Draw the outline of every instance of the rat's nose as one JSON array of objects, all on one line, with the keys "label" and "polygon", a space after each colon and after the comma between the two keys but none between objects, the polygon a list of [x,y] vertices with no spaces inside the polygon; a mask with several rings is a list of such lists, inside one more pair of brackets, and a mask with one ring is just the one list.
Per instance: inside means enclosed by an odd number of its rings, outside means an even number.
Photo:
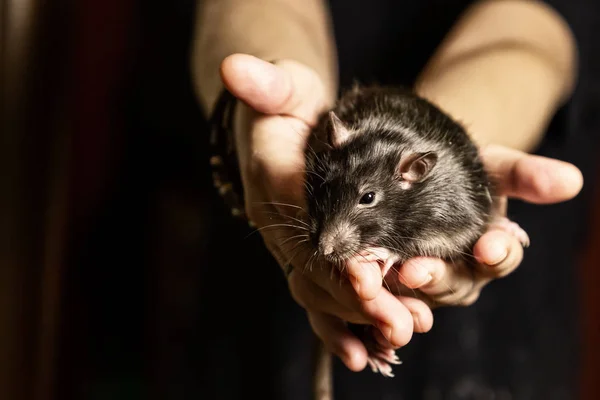
[{"label": "rat's nose", "polygon": [[336,221],[327,225],[326,225],[319,235],[318,246],[320,252],[323,256],[330,257],[343,257],[354,247],[358,244],[359,236],[355,228],[345,221]]},{"label": "rat's nose", "polygon": [[329,254],[333,253],[333,246],[331,244],[327,244],[322,246],[322,253],[325,255],[331,255]]},{"label": "rat's nose", "polygon": [[319,246],[320,250],[323,255],[328,256],[338,252],[342,252],[346,246],[345,242],[346,242],[344,235],[339,233],[335,234],[326,234],[322,235]]}]

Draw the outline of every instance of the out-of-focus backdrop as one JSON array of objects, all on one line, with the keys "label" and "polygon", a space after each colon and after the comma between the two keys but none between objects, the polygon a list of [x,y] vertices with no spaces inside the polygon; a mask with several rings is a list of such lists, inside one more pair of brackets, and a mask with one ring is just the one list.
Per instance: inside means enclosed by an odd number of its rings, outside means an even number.
[{"label": "out-of-focus backdrop", "polygon": [[[0,0],[0,398],[8,400],[131,399],[175,398],[179,389],[189,394],[203,369],[201,331],[217,328],[206,321],[198,321],[202,261],[209,232],[204,228],[214,206],[207,166],[205,127],[190,84],[188,55],[194,15],[194,0],[163,2],[123,0],[82,0],[72,1]],[[596,190],[597,206],[589,211],[593,233],[579,262],[584,370],[581,380],[585,400],[600,399],[600,388],[596,383],[600,359],[600,190]],[[600,189],[600,182],[585,182]],[[600,58],[587,61],[600,64]]]}]

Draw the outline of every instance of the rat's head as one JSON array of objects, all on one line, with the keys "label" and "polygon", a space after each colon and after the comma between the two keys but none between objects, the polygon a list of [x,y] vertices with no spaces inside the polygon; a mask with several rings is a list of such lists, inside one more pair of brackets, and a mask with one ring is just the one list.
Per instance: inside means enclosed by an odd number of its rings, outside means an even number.
[{"label": "rat's head", "polygon": [[416,236],[421,221],[425,218],[422,207],[413,207],[416,202],[431,190],[426,183],[432,176],[432,172],[438,160],[437,154],[431,151],[419,152],[407,150],[407,146],[401,145],[384,133],[363,135],[358,131],[352,131],[341,122],[334,113],[330,112],[327,118],[326,128],[328,133],[329,149],[319,152],[310,152],[307,159],[306,190],[308,213],[310,220],[310,237],[319,254],[331,262],[338,263],[353,256],[370,247],[382,247],[399,252],[403,252],[399,239]]}]

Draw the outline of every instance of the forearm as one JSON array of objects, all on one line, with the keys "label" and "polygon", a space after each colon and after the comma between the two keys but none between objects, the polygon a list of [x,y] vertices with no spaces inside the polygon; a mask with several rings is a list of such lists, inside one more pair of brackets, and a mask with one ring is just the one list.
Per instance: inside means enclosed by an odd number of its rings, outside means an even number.
[{"label": "forearm", "polygon": [[418,92],[435,103],[464,124],[469,132],[480,145],[499,144],[526,151],[530,151],[537,145],[554,113],[570,95],[576,78],[576,46],[571,33],[562,19],[553,11],[539,1],[486,1],[472,7],[459,21],[424,70],[416,85]]},{"label": "forearm", "polygon": [[247,53],[266,60],[283,59],[292,59],[311,67],[321,78],[330,98],[334,98],[337,91],[337,59],[328,11],[323,0],[205,0],[198,3],[192,59],[192,72],[196,93],[205,112],[210,112],[222,87],[219,72],[219,66],[224,58],[235,53]]}]

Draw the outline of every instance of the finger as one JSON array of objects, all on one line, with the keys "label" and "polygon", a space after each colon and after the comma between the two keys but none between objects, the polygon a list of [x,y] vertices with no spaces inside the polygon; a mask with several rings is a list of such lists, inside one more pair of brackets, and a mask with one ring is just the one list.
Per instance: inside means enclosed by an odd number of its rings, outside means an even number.
[{"label": "finger", "polygon": [[413,297],[405,296],[399,296],[398,298],[402,303],[409,311],[413,317],[414,331],[420,333],[426,333],[432,328],[433,324],[433,314],[431,308],[426,305],[423,301]]},{"label": "finger", "polygon": [[291,295],[298,304],[308,311],[328,314],[339,318],[345,321],[357,324],[367,324],[369,321],[360,314],[352,311],[342,305],[334,299],[331,295],[308,279],[307,277],[297,271],[293,271],[290,275],[288,279]]},{"label": "finger", "polygon": [[[298,119],[289,117],[261,117],[254,120],[249,139],[253,150],[248,169],[252,185],[264,187],[265,194],[271,201],[283,204],[289,204],[295,206],[304,206],[305,158],[305,149],[307,140],[311,129]],[[282,212],[291,213],[292,208],[283,208]]]},{"label": "finger", "polygon": [[[309,311],[317,311],[338,317],[345,321],[357,324],[367,324],[370,322],[360,314],[353,312],[339,304],[332,296],[301,274],[292,271],[289,278],[290,291],[295,301],[304,308]],[[404,304],[413,317],[413,331],[421,333],[429,332],[433,324],[433,315],[431,309],[422,301],[413,297],[403,296],[397,296],[398,300]]]},{"label": "finger", "polygon": [[[413,316],[414,326],[414,332],[425,333],[431,329],[433,325],[433,314],[430,307],[422,301],[413,297],[399,296],[398,298],[409,310]],[[372,329],[371,332],[374,338],[382,348],[393,348],[393,347],[386,338],[382,335],[380,331],[376,329]]]},{"label": "finger", "polygon": [[273,63],[268,62],[247,54],[235,54],[227,57],[223,60],[220,70],[222,80],[229,91],[253,109],[264,114],[282,114],[299,118],[309,125],[313,125],[316,121],[318,110],[323,107],[324,89],[317,74],[312,70],[302,64],[289,60],[284,60]]},{"label": "finger", "polygon": [[377,262],[364,260],[363,260],[356,257],[349,260],[346,264],[345,272],[350,277],[350,281],[354,289],[361,299],[366,300],[370,300],[374,299],[381,289],[383,280],[381,268]]},{"label": "finger", "polygon": [[583,185],[583,177],[581,171],[575,166],[569,163],[549,158],[529,154],[517,150],[495,145],[491,145],[482,149],[482,157],[487,170],[499,186],[500,192],[508,196],[539,204],[549,204],[568,200],[576,196],[580,191]]},{"label": "finger", "polygon": [[342,362],[351,370],[357,372],[363,370],[367,364],[367,351],[361,340],[351,333],[343,321],[334,317],[318,312],[314,312],[308,311],[308,318],[314,332],[322,341],[327,349],[341,359]]},{"label": "finger", "polygon": [[416,257],[404,263],[399,269],[399,280],[407,287],[419,290],[430,297],[436,302],[451,305],[460,304],[463,299],[472,293],[474,286],[474,278],[473,271],[462,263],[453,264],[449,264],[438,258],[422,257]]},{"label": "finger", "polygon": [[334,279],[331,278],[331,272],[321,268],[317,268],[312,271],[308,272],[310,279],[329,293],[341,304],[351,310],[359,313],[373,325],[377,327],[393,346],[400,347],[406,345],[412,337],[413,331],[413,323],[412,316],[408,309],[395,297],[390,292],[385,290],[381,290],[374,299],[366,301],[359,299],[351,284],[347,278],[340,276],[334,269]]},{"label": "finger", "polygon": [[519,266],[522,261],[524,253],[523,246],[517,238],[505,232],[498,230],[491,230],[482,236],[475,245],[473,249],[473,253],[475,257],[479,262],[477,269],[481,280],[489,280],[503,277],[513,272]]}]

